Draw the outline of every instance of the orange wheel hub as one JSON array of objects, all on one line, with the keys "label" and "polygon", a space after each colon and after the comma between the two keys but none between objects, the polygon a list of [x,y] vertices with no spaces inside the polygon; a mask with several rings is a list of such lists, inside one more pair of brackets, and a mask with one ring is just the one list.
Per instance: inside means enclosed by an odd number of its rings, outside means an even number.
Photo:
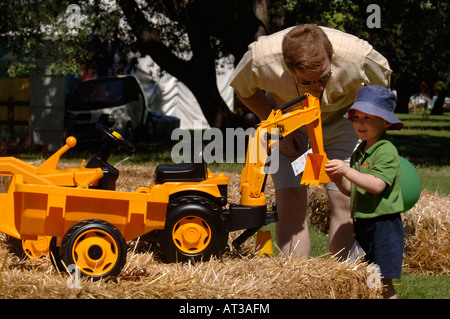
[{"label": "orange wheel hub", "polygon": [[117,262],[118,258],[118,249],[117,244],[112,236],[103,230],[96,229],[94,230],[88,230],[84,232],[75,240],[72,251],[73,259],[82,272],[92,276],[100,276],[105,274],[113,268]]},{"label": "orange wheel hub", "polygon": [[207,223],[203,218],[196,216],[187,216],[182,218],[174,225],[172,233],[172,237],[177,248],[183,252],[189,254],[194,254],[199,253],[206,249],[210,243],[211,237],[211,229]]},{"label": "orange wheel hub", "polygon": [[31,259],[34,260],[47,257],[49,255],[49,251],[50,243],[52,237],[50,236],[38,236],[37,240],[23,240],[22,243],[23,250],[26,255]]}]

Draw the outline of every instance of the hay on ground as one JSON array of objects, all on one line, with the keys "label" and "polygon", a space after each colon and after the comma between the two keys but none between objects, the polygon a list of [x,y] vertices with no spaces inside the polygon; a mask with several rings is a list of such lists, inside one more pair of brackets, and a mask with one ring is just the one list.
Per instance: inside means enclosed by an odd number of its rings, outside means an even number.
[{"label": "hay on ground", "polygon": [[151,252],[134,252],[134,248],[130,246],[127,262],[121,274],[113,280],[93,282],[89,280],[75,281],[65,274],[58,274],[52,267],[50,261],[39,262],[19,261],[17,257],[8,254],[3,247],[0,251],[0,258],[4,262],[0,274],[0,298],[59,298],[64,299],[75,298],[84,299],[99,298],[106,299],[110,298],[155,299],[163,298],[212,299],[273,298],[281,299],[308,298],[333,299],[338,298],[381,298],[381,291],[369,284],[371,273],[364,262],[340,262],[329,256],[318,258],[306,259],[279,257],[258,257],[254,254],[249,256],[226,255],[221,258],[197,263],[177,263],[167,264],[162,262]]}]

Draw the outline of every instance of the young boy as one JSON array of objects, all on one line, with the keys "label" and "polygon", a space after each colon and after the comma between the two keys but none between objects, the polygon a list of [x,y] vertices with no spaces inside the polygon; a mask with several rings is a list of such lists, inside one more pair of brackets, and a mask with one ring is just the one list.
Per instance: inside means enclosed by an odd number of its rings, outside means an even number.
[{"label": "young boy", "polygon": [[373,85],[364,87],[360,89],[353,105],[347,112],[346,117],[353,122],[354,128],[362,142],[353,153],[350,162],[350,166],[339,160],[330,160],[326,165],[326,172],[335,183],[343,194],[351,197],[351,211],[354,222],[355,239],[366,253],[366,261],[379,265],[384,287],[382,295],[386,298],[396,298],[396,294],[392,284],[392,278],[400,278],[401,272],[403,249],[403,227],[400,214],[403,210],[403,202],[400,183],[400,160],[395,146],[385,138],[387,129],[401,130],[404,124],[393,114],[396,104],[396,95],[388,89],[380,86]]}]

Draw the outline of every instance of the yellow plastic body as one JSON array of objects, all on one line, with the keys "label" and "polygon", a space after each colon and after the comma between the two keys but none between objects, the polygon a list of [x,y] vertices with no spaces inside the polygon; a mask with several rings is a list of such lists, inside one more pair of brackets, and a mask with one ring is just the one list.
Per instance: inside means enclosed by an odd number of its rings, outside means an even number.
[{"label": "yellow plastic body", "polygon": [[313,152],[308,155],[307,160],[303,174],[301,184],[312,185],[317,185],[321,183],[327,183],[331,180],[325,172],[324,166],[328,160],[324,151],[321,120],[321,113],[319,100],[310,94],[306,94],[306,98],[290,108],[292,110],[284,113],[280,110],[273,110],[267,119],[259,124],[254,135],[249,137],[249,141],[246,162],[241,174],[240,190],[241,196],[241,205],[254,206],[259,206],[266,205],[266,199],[262,189],[265,177],[264,167],[268,157],[268,150],[272,150],[279,139],[268,139],[266,134],[276,134],[283,137],[293,132],[302,126],[306,125],[311,146]]},{"label": "yellow plastic body", "polygon": [[167,188],[162,185],[157,185],[148,193],[133,193],[101,190],[30,184],[25,184],[20,175],[13,175],[7,194],[0,194],[0,208],[1,214],[0,231],[20,239],[36,239],[38,235],[43,236],[62,237],[72,225],[86,219],[95,218],[105,220],[116,226],[126,240],[130,240],[155,229],[162,229],[164,226],[166,209],[169,197]]},{"label": "yellow plastic body", "polygon": [[[208,174],[206,179],[202,181],[196,182],[167,182],[162,185],[168,190],[169,196],[177,193],[186,192],[194,193],[194,192],[206,194],[210,195],[217,198],[221,197],[221,194],[219,190],[218,186],[223,185],[228,185],[229,179],[225,174],[221,173],[215,175],[207,168]],[[148,187],[143,187],[139,188],[136,192],[151,192],[153,188],[159,185],[154,182]]]},{"label": "yellow plastic body", "polygon": [[256,244],[256,250],[260,250],[259,254],[257,255],[262,256],[274,256],[273,245],[271,236],[271,232],[268,230],[259,230],[257,231]]}]

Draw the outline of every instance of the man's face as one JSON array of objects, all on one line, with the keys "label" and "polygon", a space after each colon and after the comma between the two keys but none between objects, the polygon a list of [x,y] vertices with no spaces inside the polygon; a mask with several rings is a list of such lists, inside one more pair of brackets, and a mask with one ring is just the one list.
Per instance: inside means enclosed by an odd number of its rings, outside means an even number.
[{"label": "man's face", "polygon": [[327,57],[321,68],[317,71],[312,72],[295,70],[295,75],[297,84],[303,87],[306,91],[306,92],[310,93],[316,97],[320,98],[322,93],[325,88],[326,84],[330,77],[332,73],[330,60]]}]

